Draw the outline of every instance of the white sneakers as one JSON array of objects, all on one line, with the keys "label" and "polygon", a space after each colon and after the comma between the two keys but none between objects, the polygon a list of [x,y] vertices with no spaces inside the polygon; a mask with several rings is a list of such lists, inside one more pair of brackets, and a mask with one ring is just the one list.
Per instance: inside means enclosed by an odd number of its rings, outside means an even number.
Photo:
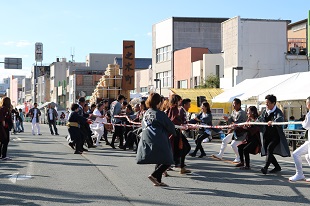
[{"label": "white sneakers", "polygon": [[[305,176],[302,174],[296,174],[288,179],[290,180],[289,181],[295,182],[301,180],[305,180]],[[310,179],[306,179],[309,180],[310,182]]]},{"label": "white sneakers", "polygon": [[233,162],[234,163],[239,163],[240,162],[240,158],[236,158]]},{"label": "white sneakers", "polygon": [[210,142],[210,140],[208,137],[206,138],[201,142],[205,143]]},{"label": "white sneakers", "polygon": [[221,156],[217,154],[214,154],[211,156],[217,159],[222,160],[222,156]]}]

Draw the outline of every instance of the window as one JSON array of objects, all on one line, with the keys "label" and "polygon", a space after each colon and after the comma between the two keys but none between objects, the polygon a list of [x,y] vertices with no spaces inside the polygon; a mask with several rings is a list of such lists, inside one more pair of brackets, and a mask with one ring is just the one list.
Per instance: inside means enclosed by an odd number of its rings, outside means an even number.
[{"label": "window", "polygon": [[170,45],[156,49],[156,61],[157,63],[160,62],[171,60],[171,45]]},{"label": "window", "polygon": [[200,82],[199,84],[199,79],[196,75],[194,78],[194,82],[193,85],[195,89],[197,86],[199,86]]},{"label": "window", "polygon": [[148,92],[148,88],[146,87],[141,87],[140,89],[141,93],[144,92]]},{"label": "window", "polygon": [[187,88],[187,80],[180,80],[182,81],[178,81],[178,86],[177,84],[178,88]]},{"label": "window", "polygon": [[171,71],[164,71],[166,72],[162,72],[156,73],[156,79],[160,79],[162,89],[164,87],[171,87]]},{"label": "window", "polygon": [[220,77],[220,65],[216,65],[216,75],[219,79]]}]

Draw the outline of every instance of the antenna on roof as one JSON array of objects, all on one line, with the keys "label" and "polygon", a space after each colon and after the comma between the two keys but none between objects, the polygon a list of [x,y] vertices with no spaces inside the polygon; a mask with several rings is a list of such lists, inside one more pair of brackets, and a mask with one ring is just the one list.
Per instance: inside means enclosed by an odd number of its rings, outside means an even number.
[{"label": "antenna on roof", "polygon": [[71,58],[71,61],[74,62],[75,50],[75,48],[73,47],[71,47],[71,56],[70,54]]}]

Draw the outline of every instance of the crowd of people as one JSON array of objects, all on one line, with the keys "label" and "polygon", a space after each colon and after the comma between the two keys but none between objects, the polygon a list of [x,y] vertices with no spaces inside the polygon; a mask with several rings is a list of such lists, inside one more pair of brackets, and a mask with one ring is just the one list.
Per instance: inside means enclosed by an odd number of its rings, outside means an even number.
[{"label": "crowd of people", "polygon": [[[81,154],[90,148],[99,147],[101,140],[112,148],[117,149],[115,144],[118,140],[118,148],[122,150],[133,149],[136,153],[137,164],[155,164],[155,170],[148,177],[155,186],[167,186],[162,180],[162,176],[168,176],[168,171],[178,167],[181,174],[192,173],[186,166],[185,161],[187,155],[194,157],[200,152],[199,158],[206,156],[202,143],[206,139],[212,139],[212,133],[224,133],[221,129],[212,127],[212,116],[210,104],[206,101],[201,104],[201,112],[191,119],[188,111],[190,107],[191,99],[183,99],[177,94],[172,94],[169,100],[156,93],[151,93],[147,100],[133,105],[127,103],[125,96],[119,95],[117,99],[110,104],[107,100],[91,105],[86,104],[85,98],[81,97],[77,104],[72,104],[70,113],[68,117],[68,136],[69,146],[74,150],[74,154]],[[283,112],[276,106],[277,98],[273,95],[267,95],[265,99],[266,109],[260,114],[255,106],[248,107],[246,111],[241,110],[241,100],[236,98],[231,102],[234,109],[229,117],[224,117],[228,125],[228,130],[221,144],[219,153],[211,155],[218,160],[222,160],[226,148],[229,143],[235,154],[234,164],[242,170],[251,170],[250,154],[265,156],[265,164],[259,171],[263,174],[280,172],[282,169],[274,155],[279,155],[283,157],[290,157],[290,151],[283,130],[283,125],[274,125],[273,122],[284,122]],[[0,152],[2,160],[11,159],[6,156],[9,139],[9,131],[14,128],[15,121],[23,122],[20,112],[12,108],[9,97],[4,97],[0,104]],[[293,152],[296,169],[296,174],[288,179],[292,182],[305,179],[302,169],[301,156],[304,155],[310,166],[310,150],[309,141],[305,141],[305,143]],[[41,135],[38,120],[41,114],[36,102],[30,112],[32,127],[32,134]],[[58,135],[55,121],[59,117],[52,105],[48,105],[47,116],[51,135]],[[195,129],[197,133],[195,140],[196,145],[192,152],[188,139],[190,129]],[[303,121],[302,125],[306,130],[310,130],[310,112],[308,112]],[[24,131],[23,124],[18,124],[17,131]],[[306,101],[306,106],[310,111],[310,96]],[[108,141],[108,132],[113,132],[111,142]],[[253,122],[263,122],[263,125],[253,124]],[[271,164],[275,167],[268,171]],[[238,123],[244,123],[241,127]]]}]

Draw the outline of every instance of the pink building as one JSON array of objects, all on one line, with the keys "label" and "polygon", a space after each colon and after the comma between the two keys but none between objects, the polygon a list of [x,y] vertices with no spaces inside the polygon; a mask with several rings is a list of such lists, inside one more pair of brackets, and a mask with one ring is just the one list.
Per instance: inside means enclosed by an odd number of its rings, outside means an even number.
[{"label": "pink building", "polygon": [[209,50],[207,49],[209,48],[198,48],[191,47],[180,50],[174,52],[174,88],[191,88],[192,68],[192,62],[198,61],[199,60],[203,60],[203,54],[207,54]]},{"label": "pink building", "polygon": [[22,81],[25,77],[26,76],[22,76],[12,75],[10,78],[10,84],[9,91],[10,89],[9,95],[11,102],[13,106],[14,107],[24,102],[20,102],[21,98],[22,85]]}]

